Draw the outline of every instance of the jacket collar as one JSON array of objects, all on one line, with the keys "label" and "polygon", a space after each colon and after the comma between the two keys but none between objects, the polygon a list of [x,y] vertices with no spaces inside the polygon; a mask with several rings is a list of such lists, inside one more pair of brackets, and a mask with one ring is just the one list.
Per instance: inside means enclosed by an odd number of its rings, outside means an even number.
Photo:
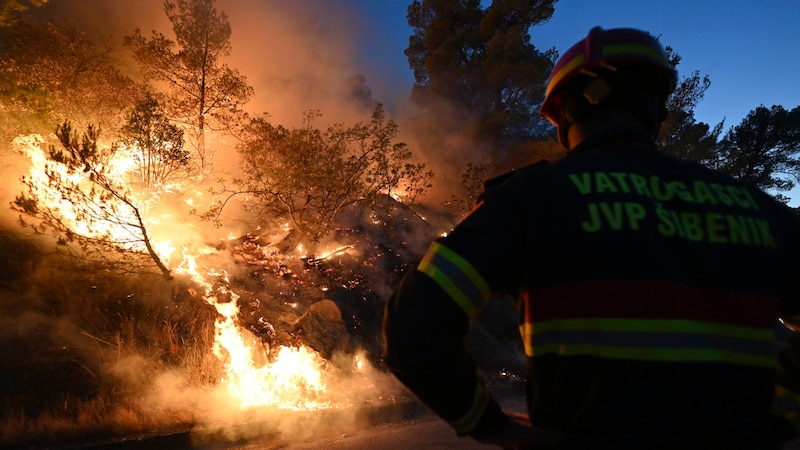
[{"label": "jacket collar", "polygon": [[623,143],[634,144],[647,147],[652,149],[656,149],[655,139],[638,127],[632,126],[622,126],[609,129],[595,134],[587,138],[572,150],[572,152],[582,152],[591,149],[603,147],[610,145]]}]

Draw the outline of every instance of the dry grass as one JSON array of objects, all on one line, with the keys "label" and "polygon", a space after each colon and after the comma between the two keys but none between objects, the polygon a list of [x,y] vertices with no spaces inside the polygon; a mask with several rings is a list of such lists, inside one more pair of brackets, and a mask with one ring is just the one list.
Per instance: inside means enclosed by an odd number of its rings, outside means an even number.
[{"label": "dry grass", "polygon": [[[147,435],[227,419],[209,400],[219,400],[215,390],[224,374],[224,364],[212,353],[217,313],[199,294],[205,290],[186,278],[167,281],[160,277],[110,271],[105,265],[90,265],[43,250],[53,248],[0,230],[0,268],[14,271],[18,277],[0,280],[0,445],[17,447],[51,443],[59,445],[88,440]],[[378,312],[383,308],[373,287],[403,272],[393,269],[410,257],[382,244],[383,235],[375,232],[375,240],[346,228],[345,237],[353,239],[366,255],[363,261],[344,254],[332,262],[266,255],[255,240],[249,248],[245,240],[229,251],[234,261],[243,261],[248,270],[231,280],[231,287],[239,296],[239,326],[250,331],[253,339],[274,347],[304,343],[300,334],[294,331],[298,318],[323,296],[337,303],[355,346],[365,349],[371,361],[378,346]],[[334,292],[321,289],[343,285]]]},{"label": "dry grass", "polygon": [[[15,414],[11,413],[0,423],[0,445],[8,446],[35,445],[39,444],[90,441],[95,441],[118,436],[135,436],[155,430],[184,430],[192,425],[195,419],[189,411],[146,411],[138,405],[112,400],[100,396],[87,400],[76,400],[66,411],[54,406],[52,410],[44,411],[32,418],[21,411]],[[75,413],[68,412],[73,409]]]},{"label": "dry grass", "polygon": [[178,370],[198,386],[219,380],[222,367],[210,351],[214,336],[214,310],[195,294],[198,290],[186,281],[167,282],[159,277],[113,273],[75,264],[73,260],[42,250],[48,247],[6,232],[0,234],[0,268],[15,275],[0,279],[0,374],[0,446],[17,446],[134,435],[149,431],[184,428],[195,421],[191,411],[155,410],[140,403],[141,396],[160,372]]}]

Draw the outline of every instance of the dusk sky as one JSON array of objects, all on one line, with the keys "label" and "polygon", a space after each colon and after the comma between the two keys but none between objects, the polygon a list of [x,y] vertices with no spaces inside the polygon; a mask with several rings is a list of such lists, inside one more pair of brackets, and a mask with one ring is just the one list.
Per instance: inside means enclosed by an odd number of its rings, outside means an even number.
[{"label": "dusk sky", "polygon": [[[532,43],[542,51],[554,47],[561,53],[586,35],[594,25],[605,28],[630,27],[644,29],[657,36],[665,46],[670,46],[683,58],[678,68],[681,78],[696,71],[711,78],[711,86],[695,111],[696,120],[714,125],[724,120],[724,130],[736,125],[752,110],[762,104],[767,107],[780,105],[790,110],[800,105],[800,54],[797,48],[800,38],[800,0],[676,0],[672,1],[612,0],[560,0],[555,5],[555,13],[550,21],[530,30]],[[365,13],[371,25],[367,30],[360,54],[368,68],[367,77],[378,96],[382,89],[396,88],[398,83],[413,83],[413,77],[403,52],[407,45],[410,32],[405,19],[408,1],[337,0]],[[800,188],[793,192],[795,206],[800,203]]]},{"label": "dusk sky", "polygon": [[[689,75],[695,70],[710,77],[712,84],[696,111],[696,120],[714,124],[724,119],[726,128],[739,123],[751,110],[762,104],[768,107],[777,104],[789,109],[800,105],[800,52],[797,48],[800,37],[800,1],[794,0],[705,0],[646,1],[638,0],[560,0],[555,5],[555,14],[549,22],[530,30],[532,43],[542,51],[554,47],[561,53],[584,36],[594,25],[605,28],[630,27],[644,29],[657,36],[665,46],[670,46],[683,58],[678,68],[681,76]],[[364,58],[369,58],[376,75],[367,77],[369,81],[391,78],[388,74],[399,70],[409,84],[414,80],[403,52],[407,45],[410,32],[405,17],[409,1],[337,0],[363,12],[371,23],[362,42]]]}]

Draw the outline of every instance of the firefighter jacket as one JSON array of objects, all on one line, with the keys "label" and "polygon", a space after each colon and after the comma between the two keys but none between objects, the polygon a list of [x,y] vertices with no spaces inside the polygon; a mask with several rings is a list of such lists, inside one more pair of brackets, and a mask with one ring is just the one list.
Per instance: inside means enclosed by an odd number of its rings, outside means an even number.
[{"label": "firefighter jacket", "polygon": [[800,314],[800,223],[792,210],[757,189],[695,163],[677,159],[657,150],[652,140],[631,130],[620,129],[584,142],[561,160],[520,170],[487,189],[476,208],[445,237],[434,240],[416,269],[406,275],[387,304],[384,320],[385,360],[396,376],[461,434],[480,438],[498,433],[507,420],[463,344],[464,336],[486,302],[503,294],[521,298],[521,334],[527,358],[527,403],[533,425],[562,431],[561,448],[767,448],[779,446],[776,430],[791,428],[771,412],[797,418],[800,395],[790,381],[776,386],[776,319]]}]

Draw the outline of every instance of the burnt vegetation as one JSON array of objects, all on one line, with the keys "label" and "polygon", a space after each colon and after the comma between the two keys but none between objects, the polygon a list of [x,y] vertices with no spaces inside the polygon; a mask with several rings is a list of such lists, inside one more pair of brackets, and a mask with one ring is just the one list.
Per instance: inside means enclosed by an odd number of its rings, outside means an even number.
[{"label": "burnt vegetation", "polygon": [[[231,25],[212,0],[165,1],[163,7],[175,36],[131,30],[120,42],[91,38],[91,32],[37,18],[36,12],[51,7],[46,0],[19,0],[0,7],[0,151],[9,168],[8,220],[0,224],[0,396],[0,445],[13,447],[127,436],[154,430],[184,430],[198,422],[192,409],[154,409],[141,399],[159,373],[178,371],[192,387],[214,387],[225,374],[225,361],[213,353],[218,312],[207,300],[207,287],[182,271],[181,246],[196,250],[198,263],[216,270],[209,279],[219,302],[238,302],[237,326],[262,347],[308,346],[330,361],[342,353],[364,352],[370,363],[381,370],[381,319],[385,300],[402,275],[413,267],[427,245],[472,207],[485,180],[507,170],[562,156],[549,128],[535,116],[556,51],[536,49],[527,30],[550,19],[555,1],[496,0],[488,9],[473,0],[411,1],[408,11],[411,38],[405,54],[416,79],[411,98],[421,110],[403,124],[392,119],[358,75],[362,120],[325,122],[337,112],[309,109],[298,128],[278,123],[266,113],[251,118],[242,108],[254,92],[243,75],[223,61],[231,52]],[[711,81],[696,72],[681,80],[658,143],[666,151],[751,181],[779,195],[794,186],[800,165],[800,110],[758,106],[738,125],[723,133],[723,126],[695,122],[693,111]],[[494,301],[495,314],[482,316],[470,339],[489,378],[522,378],[513,304]],[[236,173],[217,171],[221,150],[239,157]],[[401,128],[416,136],[414,149],[399,140]],[[438,187],[449,190],[443,199],[425,200]],[[165,233],[175,248],[162,250]],[[125,67],[121,54],[134,62]],[[676,66],[681,58],[669,51]]]}]

